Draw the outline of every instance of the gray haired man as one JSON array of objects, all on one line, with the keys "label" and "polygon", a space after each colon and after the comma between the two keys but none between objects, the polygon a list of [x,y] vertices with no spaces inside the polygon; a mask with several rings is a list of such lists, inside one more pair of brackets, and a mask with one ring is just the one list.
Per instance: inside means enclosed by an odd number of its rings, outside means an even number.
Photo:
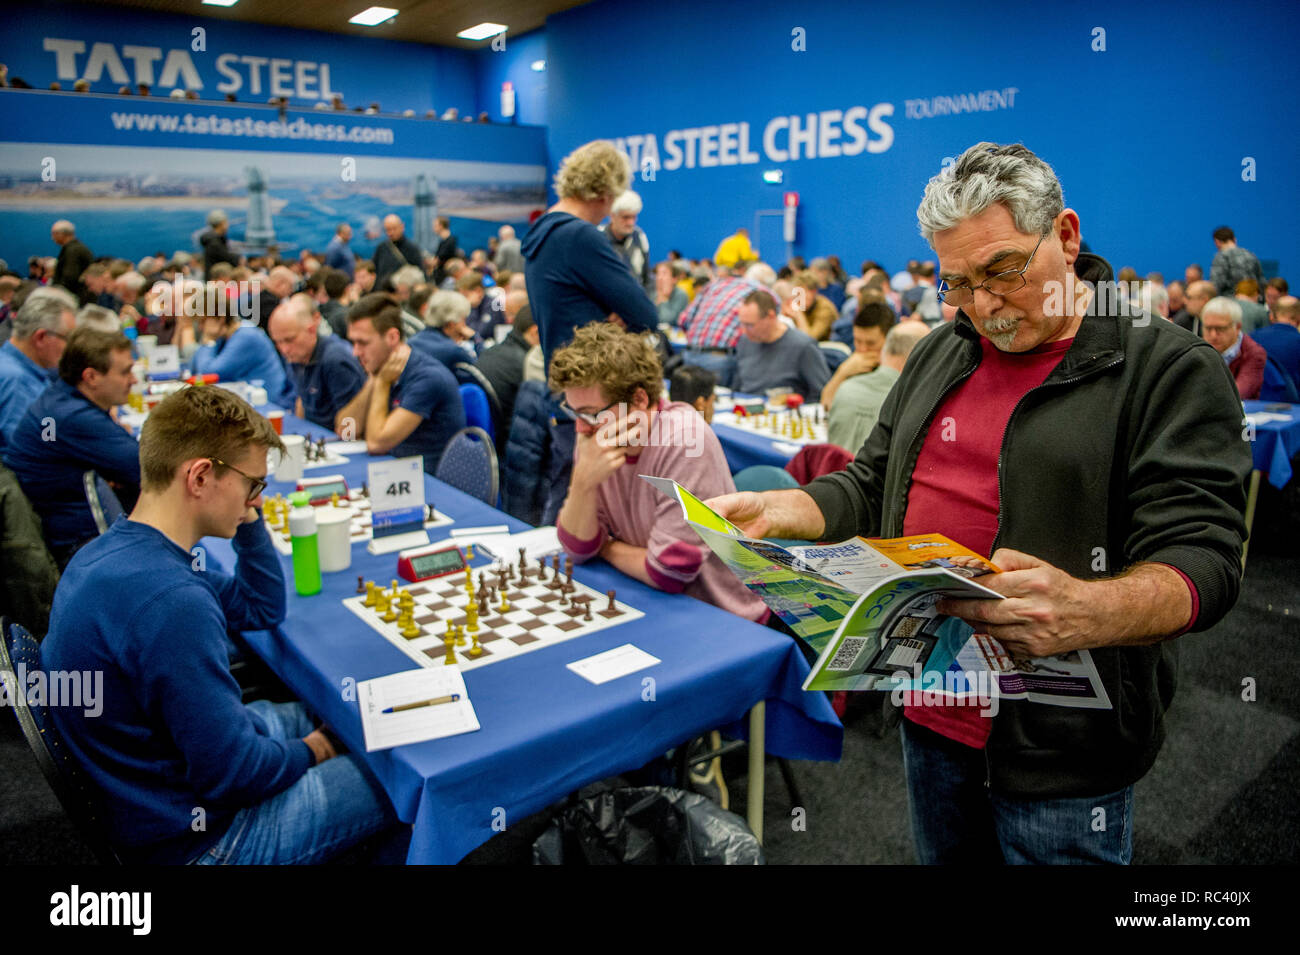
[{"label": "gray haired man", "polygon": [[615,251],[627,264],[632,273],[649,294],[653,295],[654,286],[649,257],[649,243],[644,231],[637,226],[637,219],[644,205],[637,192],[626,190],[616,197],[611,209],[609,222],[599,227],[609,236]]},{"label": "gray haired man", "polygon": [[12,320],[12,337],[0,347],[0,451],[6,446],[12,432],[29,407],[51,381],[65,347],[67,338],[75,328],[75,317],[78,303],[70,293],[60,288],[38,288],[29,295]]},{"label": "gray haired man", "polygon": [[212,268],[215,264],[223,262],[235,266],[240,265],[240,257],[229,249],[227,237],[229,222],[225,212],[219,209],[210,211],[207,217],[208,229],[200,235],[199,241],[203,252],[203,270],[205,278],[210,277]]},{"label": "gray haired man", "polygon": [[1024,146],[978,143],[930,181],[918,211],[922,234],[938,254],[942,298],[961,310],[918,343],[881,409],[879,420],[850,466],[799,489],[725,495],[711,505],[752,536],[821,540],[940,532],[991,559],[1003,572],[983,579],[1003,601],[940,601],[938,609],[993,637],[1016,660],[1090,652],[1111,706],[1084,708],[1012,700],[981,710],[914,698],[905,706],[902,739],[915,846],[921,862],[1124,863],[1131,861],[1133,784],[1150,769],[1164,739],[1163,719],[1176,683],[1171,641],[1185,632],[1210,628],[1230,610],[1239,593],[1249,446],[1241,440],[1240,401],[1225,363],[1208,344],[1166,321],[1133,321],[1111,296],[1093,296],[1092,283],[1112,280],[1108,263],[1081,251],[1081,226],[1050,167]]}]

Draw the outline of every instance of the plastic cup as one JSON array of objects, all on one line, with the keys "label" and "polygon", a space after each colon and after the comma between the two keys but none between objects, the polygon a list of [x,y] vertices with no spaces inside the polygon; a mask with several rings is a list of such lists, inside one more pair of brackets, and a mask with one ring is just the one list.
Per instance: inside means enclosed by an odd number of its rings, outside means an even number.
[{"label": "plastic cup", "polygon": [[276,434],[283,435],[283,427],[284,411],[271,411],[266,415]]},{"label": "plastic cup", "polygon": [[306,457],[305,446],[305,438],[300,435],[283,435],[282,440],[285,449],[275,469],[275,480],[282,482],[296,482],[302,478],[305,470]]},{"label": "plastic cup", "polygon": [[335,572],[348,569],[351,565],[351,508],[328,506],[316,507],[317,526],[321,571],[326,572]]}]

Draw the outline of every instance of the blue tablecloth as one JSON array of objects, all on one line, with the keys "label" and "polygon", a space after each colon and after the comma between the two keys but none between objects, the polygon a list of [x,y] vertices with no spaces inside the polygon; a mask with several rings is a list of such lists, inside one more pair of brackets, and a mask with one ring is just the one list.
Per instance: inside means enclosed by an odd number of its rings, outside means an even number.
[{"label": "blue tablecloth", "polygon": [[[478,732],[365,755],[403,820],[414,824],[409,863],[453,863],[496,833],[592,781],[637,767],[695,734],[740,721],[754,704],[767,699],[767,752],[794,758],[838,760],[843,731],[824,695],[799,689],[809,667],[792,639],[685,596],[656,592],[599,561],[576,569],[575,578],[600,591],[616,587],[620,600],[646,613],[644,618],[464,674],[482,729]],[[356,544],[350,570],[325,575],[322,594],[303,599],[293,592],[290,559],[283,558],[290,597],[286,622],[274,631],[245,634],[249,644],[294,691],[358,753],[365,751],[353,688],[357,682],[411,668],[412,662],[339,603],[354,592],[358,575],[386,583],[395,576],[396,555],[378,557]],[[630,642],[663,661],[659,665],[595,687],[565,668],[566,664]],[[526,525],[429,477],[428,500],[463,527],[506,523],[515,532]],[[337,469],[355,487],[365,478],[367,457],[358,454]],[[228,541],[203,542],[226,567],[234,561]],[[286,415],[285,432],[310,432],[310,426]],[[446,537],[450,527],[429,531],[434,540]],[[653,693],[646,692],[645,677],[654,677]],[[268,493],[287,490],[273,482]]]},{"label": "blue tablecloth", "polygon": [[[1289,420],[1260,422],[1256,427],[1254,440],[1252,444],[1253,467],[1267,474],[1269,483],[1279,489],[1285,486],[1292,476],[1291,460],[1300,450],[1300,406],[1286,405],[1284,410],[1274,410],[1268,413],[1288,415]],[[1266,411],[1278,403],[1250,400],[1244,402],[1245,412],[1251,414]]]}]

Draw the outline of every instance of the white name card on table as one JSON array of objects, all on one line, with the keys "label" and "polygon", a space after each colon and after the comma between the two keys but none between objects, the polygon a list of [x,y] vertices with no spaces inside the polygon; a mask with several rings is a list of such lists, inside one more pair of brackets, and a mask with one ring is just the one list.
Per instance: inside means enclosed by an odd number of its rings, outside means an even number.
[{"label": "white name card on table", "polygon": [[592,684],[599,685],[660,663],[659,659],[631,644],[625,644],[619,647],[567,664],[566,667]]},{"label": "white name card on table", "polygon": [[369,752],[477,731],[480,727],[459,667],[420,668],[361,682],[356,686],[366,748]]},{"label": "white name card on table", "polygon": [[423,526],[426,510],[423,456],[373,462],[368,465],[368,485],[370,493],[373,538],[366,548],[373,554],[385,554],[429,544],[429,537]]},{"label": "white name card on table", "polygon": [[180,357],[178,345],[156,345],[148,356],[148,374],[150,378],[178,377],[180,371]]}]

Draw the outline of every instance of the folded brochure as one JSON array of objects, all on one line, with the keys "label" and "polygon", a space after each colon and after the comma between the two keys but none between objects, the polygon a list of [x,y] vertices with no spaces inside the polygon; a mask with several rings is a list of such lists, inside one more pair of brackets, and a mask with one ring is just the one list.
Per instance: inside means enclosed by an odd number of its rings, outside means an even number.
[{"label": "folded brochure", "polygon": [[1003,599],[999,593],[979,583],[977,578],[1000,572],[988,559],[937,533],[871,541],[859,536],[836,544],[784,546],[768,540],[753,539],[673,480],[642,475],[645,480],[680,503],[684,519],[722,562],[818,655],[803,686],[804,690],[866,690],[937,693],[952,697],[990,696],[1088,708],[1111,708],[1088,650],[1079,650],[1039,660],[1015,661],[996,641],[959,619],[939,614],[934,607],[941,598]]}]

